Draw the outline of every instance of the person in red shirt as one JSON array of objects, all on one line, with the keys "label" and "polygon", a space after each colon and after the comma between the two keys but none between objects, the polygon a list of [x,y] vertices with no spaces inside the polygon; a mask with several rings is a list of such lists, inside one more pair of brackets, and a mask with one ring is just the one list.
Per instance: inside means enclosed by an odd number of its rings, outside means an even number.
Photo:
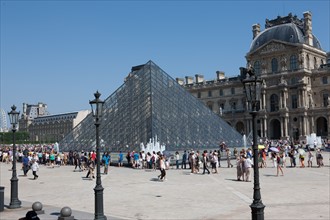
[{"label": "person in red shirt", "polygon": [[95,154],[94,149],[91,154],[91,159],[94,161],[96,161],[96,152]]}]

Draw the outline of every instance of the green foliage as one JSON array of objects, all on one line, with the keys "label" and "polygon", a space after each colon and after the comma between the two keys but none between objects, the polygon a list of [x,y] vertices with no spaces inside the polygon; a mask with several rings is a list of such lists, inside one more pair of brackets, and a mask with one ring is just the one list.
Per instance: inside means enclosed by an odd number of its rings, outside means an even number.
[{"label": "green foliage", "polygon": [[[28,132],[22,132],[19,131],[15,132],[15,143],[18,144],[28,143],[30,142],[29,139],[30,137]],[[13,142],[13,132],[0,132],[0,144],[12,144]]]}]

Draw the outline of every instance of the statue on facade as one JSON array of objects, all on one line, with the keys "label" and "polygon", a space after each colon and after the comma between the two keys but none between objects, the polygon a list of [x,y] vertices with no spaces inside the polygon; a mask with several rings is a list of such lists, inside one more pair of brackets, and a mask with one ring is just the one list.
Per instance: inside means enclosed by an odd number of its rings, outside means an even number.
[{"label": "statue on facade", "polygon": [[280,62],[282,71],[283,71],[287,70],[287,58],[284,56],[282,56]]},{"label": "statue on facade", "polygon": [[281,76],[280,81],[279,83],[283,85],[287,85],[287,81],[285,80],[283,76]]}]

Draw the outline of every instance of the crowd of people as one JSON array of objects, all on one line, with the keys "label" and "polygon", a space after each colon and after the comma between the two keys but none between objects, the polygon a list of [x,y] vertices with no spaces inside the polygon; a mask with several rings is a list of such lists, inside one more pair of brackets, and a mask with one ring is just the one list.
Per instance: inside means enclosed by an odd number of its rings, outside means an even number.
[{"label": "crowd of people", "polygon": [[[137,169],[146,169],[159,170],[161,174],[157,177],[162,181],[166,179],[166,172],[170,167],[178,169],[189,169],[192,174],[217,174],[221,165],[221,161],[226,163],[225,167],[230,168],[234,167],[231,161],[236,158],[237,181],[251,181],[251,170],[254,166],[253,161],[253,153],[252,148],[237,150],[237,148],[230,149],[222,142],[217,150],[190,151],[186,150],[182,152],[176,151],[174,154],[157,152],[131,151],[124,154],[121,150],[118,154],[113,154],[117,157],[112,160],[110,152],[103,152],[100,159],[100,162],[103,168],[103,174],[108,174],[111,163],[121,167],[124,165],[124,159],[125,157],[127,166]],[[53,146],[26,146],[17,146],[17,161],[22,163],[22,170],[25,177],[31,168],[35,180],[38,178],[37,172],[39,168],[39,164],[47,166],[51,168],[69,165],[74,166],[74,171],[87,171],[86,178],[95,178],[94,172],[96,163],[96,155],[95,151],[87,152],[81,151],[57,152]],[[255,164],[260,168],[266,168],[268,160],[276,170],[276,176],[284,175],[283,168],[287,167],[288,158],[290,162],[290,167],[298,167],[305,168],[305,161],[307,158],[307,167],[313,167],[314,157],[318,168],[324,166],[323,162],[323,158],[320,148],[313,151],[310,149],[305,150],[298,146],[280,141],[276,143],[266,141],[258,150],[258,164]],[[4,146],[0,148],[0,162],[9,163],[12,161],[13,155],[11,146]]]}]

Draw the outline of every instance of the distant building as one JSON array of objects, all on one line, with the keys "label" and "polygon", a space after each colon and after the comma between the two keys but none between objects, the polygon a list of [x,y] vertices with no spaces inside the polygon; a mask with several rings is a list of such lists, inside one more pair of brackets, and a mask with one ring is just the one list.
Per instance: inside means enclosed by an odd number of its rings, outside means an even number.
[{"label": "distant building", "polygon": [[90,112],[89,110],[85,110],[77,112],[66,113],[62,114],[52,115],[48,112],[46,104],[40,102],[36,105],[23,103],[23,111],[19,120],[19,131],[24,131],[29,133],[30,137],[30,141],[49,142],[54,142],[59,141],[87,116]]},{"label": "distant building", "polygon": [[53,115],[41,116],[33,119],[31,124],[30,124],[28,129],[29,131],[31,141],[48,142],[58,142],[66,136],[70,132],[72,131],[74,127],[80,123],[90,112],[88,109],[83,111]]},{"label": "distant building", "polygon": [[[252,66],[257,74],[264,80],[260,110],[258,117],[258,135],[262,138],[303,140],[308,134],[315,133],[323,138],[330,138],[329,128],[330,122],[330,54],[322,50],[321,45],[316,36],[312,34],[312,16],[311,12],[305,12],[302,20],[291,14],[285,17],[278,17],[273,20],[266,19],[265,30],[260,31],[260,24],[253,25],[253,38],[250,49],[246,56],[247,66]],[[242,133],[249,134],[252,130],[252,119],[246,108],[247,104],[242,85],[238,77],[227,78],[223,72],[218,71],[216,79],[207,82],[201,74],[196,74],[195,78],[188,76],[184,79],[177,78],[177,82],[183,86],[192,94],[199,99],[213,111]]]},{"label": "distant building", "polygon": [[37,103],[39,104],[31,104],[23,103],[23,111],[19,120],[19,128],[18,126],[19,131],[22,131],[29,132],[29,127],[33,120],[38,117],[43,116],[49,115],[49,113],[47,110],[47,105],[41,102]]}]

